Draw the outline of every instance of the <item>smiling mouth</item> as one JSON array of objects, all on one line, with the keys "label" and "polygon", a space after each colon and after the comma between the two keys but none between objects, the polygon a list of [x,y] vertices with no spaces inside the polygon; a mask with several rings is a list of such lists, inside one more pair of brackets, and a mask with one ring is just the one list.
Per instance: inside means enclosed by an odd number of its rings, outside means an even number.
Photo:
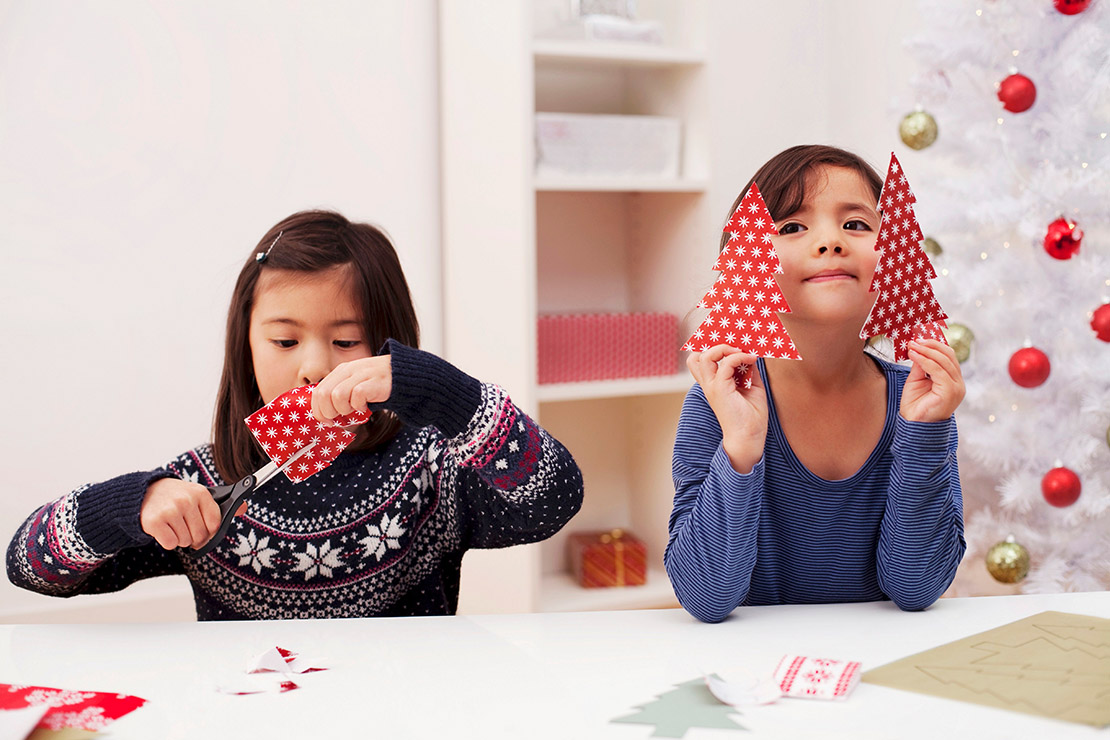
[{"label": "smiling mouth", "polygon": [[844,272],[829,272],[818,274],[806,279],[805,282],[825,282],[841,280],[856,280],[855,276]]}]

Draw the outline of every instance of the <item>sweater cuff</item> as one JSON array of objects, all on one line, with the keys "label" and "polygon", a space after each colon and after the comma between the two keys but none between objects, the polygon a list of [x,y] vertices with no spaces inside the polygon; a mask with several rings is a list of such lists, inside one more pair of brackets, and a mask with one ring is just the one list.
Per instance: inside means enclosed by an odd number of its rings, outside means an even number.
[{"label": "sweater cuff", "polygon": [[417,427],[436,426],[446,437],[453,437],[463,432],[477,411],[481,401],[481,383],[436,355],[407,346],[390,338],[378,353],[391,355],[391,378],[392,388],[390,398],[384,402],[367,404],[371,411],[386,409],[394,412],[406,424]]},{"label": "sweater cuff", "polygon": [[97,553],[112,554],[127,547],[143,545],[151,541],[152,537],[143,531],[140,522],[140,512],[148,486],[159,479],[175,477],[169,470],[159,469],[154,471],[136,472],[117,477],[96,486],[94,496],[87,492],[78,492],[77,499],[76,528],[88,547]]}]

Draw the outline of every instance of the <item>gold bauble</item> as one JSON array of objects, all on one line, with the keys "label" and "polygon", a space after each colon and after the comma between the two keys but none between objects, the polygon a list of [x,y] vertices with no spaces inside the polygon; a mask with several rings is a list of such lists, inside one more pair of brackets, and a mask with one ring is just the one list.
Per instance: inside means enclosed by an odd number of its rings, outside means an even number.
[{"label": "gold bauble", "polygon": [[942,329],[945,339],[955,352],[957,360],[962,364],[969,358],[970,354],[971,346],[974,336],[972,332],[967,326],[957,323],[950,323],[948,326]]},{"label": "gold bauble", "polygon": [[899,124],[899,133],[902,140],[906,145],[915,150],[921,150],[934,143],[938,135],[938,126],[933,116],[924,111],[915,111],[905,116]]},{"label": "gold bauble", "polygon": [[1025,578],[1029,570],[1030,560],[1028,550],[1014,540],[1013,536],[1008,536],[1005,540],[996,544],[988,551],[985,559],[987,570],[994,579],[1002,583],[1011,584],[1019,582]]},{"label": "gold bauble", "polygon": [[936,257],[943,253],[943,250],[938,241],[931,237],[927,237],[924,239],[923,250],[931,257]]}]

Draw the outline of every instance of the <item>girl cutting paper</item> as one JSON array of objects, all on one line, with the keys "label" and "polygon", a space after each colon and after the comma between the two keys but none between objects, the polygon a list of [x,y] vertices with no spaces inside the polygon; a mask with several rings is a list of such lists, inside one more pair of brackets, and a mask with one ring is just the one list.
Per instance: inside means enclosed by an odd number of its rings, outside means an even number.
[{"label": "girl cutting paper", "polygon": [[[131,473],[80,488],[36,510],[17,531],[7,551],[7,574],[15,585],[56,596],[116,591],[141,578],[184,573],[192,584],[199,619],[260,619],[452,614],[456,611],[462,556],[470,548],[496,548],[545,539],[560,529],[580,508],[582,475],[568,451],[513,404],[501,387],[482,383],[432,354],[418,350],[418,327],[407,284],[392,244],[380,230],[330,211],[297,212],[271,228],[247,260],[235,286],[228,317],[225,358],[211,443],[192,449],[159,469]],[[243,419],[290,389],[313,383],[311,411],[323,423],[369,406],[373,417],[358,428],[353,443],[326,468],[299,484],[277,475],[253,496],[248,510],[206,556],[195,557],[186,551],[204,546],[220,526],[220,511],[207,487],[238,481],[267,461]]]},{"label": "girl cutting paper", "polygon": [[[691,354],[686,362],[697,384],[687,394],[675,440],[673,471],[676,492],[664,562],[676,594],[684,608],[703,621],[718,622],[742,605],[890,600],[905,611],[932,605],[951,582],[964,552],[961,491],[956,458],[957,434],[953,413],[965,394],[960,367],[951,348],[936,339],[909,343],[910,369],[867,354],[859,333],[877,296],[869,291],[879,254],[874,250],[881,217],[876,210],[883,180],[856,154],[825,146],[796,146],[772,157],[754,176],[779,234],[771,238],[783,271],[775,276],[791,312],[778,314],[802,359],[755,358],[723,343]],[[739,367],[755,364],[749,389],[733,380]]]}]

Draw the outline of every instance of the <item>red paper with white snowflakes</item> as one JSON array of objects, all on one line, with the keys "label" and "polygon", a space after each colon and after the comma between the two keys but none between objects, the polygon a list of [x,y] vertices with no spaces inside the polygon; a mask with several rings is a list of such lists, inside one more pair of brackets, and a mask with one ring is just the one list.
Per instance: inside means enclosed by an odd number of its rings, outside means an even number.
[{"label": "red paper with white snowflakes", "polygon": [[898,160],[893,152],[878,204],[882,219],[875,247],[881,252],[871,287],[879,295],[860,333],[862,339],[885,333],[894,344],[896,361],[907,359],[907,343],[912,339],[935,339],[945,342],[942,330],[947,317],[933,293],[930,282],[937,276],[928,257],[921,247],[923,235],[912,206],[916,200]]},{"label": "red paper with white snowflakes", "polygon": [[698,308],[709,309],[709,314],[683,346],[683,350],[699,352],[723,343],[749,354],[787,359],[802,359],[777,314],[791,311],[773,275],[783,272],[770,238],[778,233],[757,186],[753,183],[723,230],[729,237],[712,268],[721,272],[717,280],[698,304]]},{"label": "red paper with white snowflakes", "polygon": [[784,696],[821,699],[845,699],[858,683],[860,678],[860,663],[855,661],[832,660],[795,655],[784,655],[774,672],[774,680]]},{"label": "red paper with white snowflakes", "polygon": [[35,729],[58,730],[69,728],[91,731],[100,731],[112,722],[145,704],[146,700],[139,697],[107,692],[81,691],[33,686],[0,684],[0,710],[21,709],[25,707],[46,705],[50,707]]},{"label": "red paper with white snowflakes", "polygon": [[252,434],[270,458],[280,465],[295,453],[315,440],[317,445],[307,452],[283,472],[293,482],[298,483],[325,468],[349,445],[355,435],[344,427],[365,423],[371,416],[369,410],[359,411],[333,419],[334,426],[324,426],[311,415],[311,396],[313,385],[293,389],[279,396],[261,409],[247,417],[245,421]]}]

